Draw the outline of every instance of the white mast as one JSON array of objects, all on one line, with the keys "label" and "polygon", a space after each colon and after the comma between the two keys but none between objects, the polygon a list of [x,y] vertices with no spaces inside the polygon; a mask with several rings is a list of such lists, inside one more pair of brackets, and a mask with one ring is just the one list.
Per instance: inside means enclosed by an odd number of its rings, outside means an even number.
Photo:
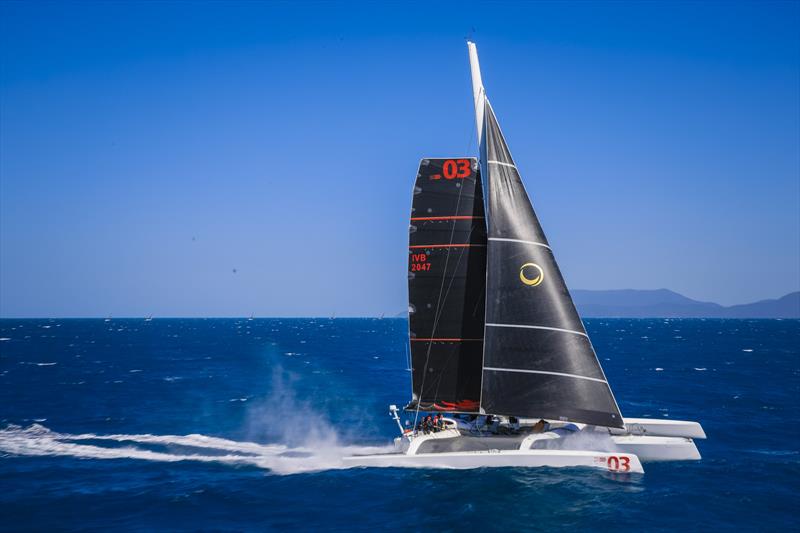
[{"label": "white mast", "polygon": [[472,41],[467,41],[469,54],[474,100],[478,144],[480,147],[482,132],[485,94],[485,90],[482,83],[480,68],[476,45]]}]

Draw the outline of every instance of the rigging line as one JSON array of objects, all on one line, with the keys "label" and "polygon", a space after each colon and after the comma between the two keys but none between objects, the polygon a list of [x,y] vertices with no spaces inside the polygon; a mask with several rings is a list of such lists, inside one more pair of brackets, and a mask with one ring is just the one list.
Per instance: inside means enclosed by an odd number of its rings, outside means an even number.
[{"label": "rigging line", "polygon": [[[464,256],[465,250],[462,249],[455,266],[446,291],[443,298],[445,302],[449,294],[456,278],[455,275]],[[436,388],[433,396],[438,396],[438,392],[443,376],[441,373],[437,380]],[[470,230],[470,232],[467,237],[468,242],[470,240],[475,230],[474,225]],[[445,363],[445,368],[453,356],[452,352]],[[441,312],[439,312],[440,316]]]},{"label": "rigging line", "polygon": [[[442,281],[439,292],[436,309],[434,315],[434,321],[431,333],[431,339],[428,344],[425,364],[423,368],[423,374],[420,389],[420,395],[417,402],[417,408],[415,414],[414,427],[416,430],[420,406],[424,390],[424,386],[428,368],[430,355],[437,326],[440,318],[442,309],[441,305],[442,299],[442,293],[447,275],[447,269],[449,262],[451,252],[451,248],[448,247],[445,263],[442,276]],[[454,221],[452,225],[450,240],[450,245],[453,241],[456,223]],[[464,187],[459,188],[459,195],[457,200],[456,213],[460,205],[461,193]],[[461,254],[463,256],[463,247]],[[450,285],[452,287],[452,279]],[[449,286],[447,293],[449,293]]]},{"label": "rigging line", "polygon": [[[451,290],[453,284],[455,280],[455,272],[457,271],[461,261],[464,255],[464,250],[463,248],[454,269],[454,275],[451,277],[450,282],[444,296],[445,302]],[[434,394],[434,396],[438,397],[438,391],[441,385],[443,374],[440,374],[438,378]],[[468,236],[468,240],[471,240],[472,235],[475,229],[474,225],[470,230],[470,232]],[[444,364],[445,368],[454,355],[453,352]]]},{"label": "rigging line", "polygon": [[[434,393],[434,397],[438,397],[438,392],[441,385],[442,380],[444,376],[441,372],[436,379]],[[456,277],[452,275],[450,283],[446,292],[443,299],[445,302]],[[443,363],[443,368],[446,368],[450,361],[453,357],[455,353],[451,353],[447,360]],[[463,249],[454,269],[455,272],[457,270],[461,260],[463,256]]]},{"label": "rigging line", "polygon": [[[449,295],[455,280],[455,272],[457,272],[466,250],[462,249],[457,261],[455,267],[446,291],[443,298],[444,302]],[[434,393],[434,397],[438,397],[438,392],[444,376],[441,372],[436,381]],[[444,363],[443,368],[446,368],[450,361],[454,357],[455,353],[451,353],[447,360]],[[466,238],[469,242],[475,230],[475,226],[471,227],[470,232]]]},{"label": "rigging line", "polygon": [[[442,293],[444,288],[448,265],[452,248],[448,247],[447,252],[437,303],[432,330],[431,331],[431,338],[435,338],[435,334],[441,314]],[[423,368],[423,374],[420,386],[419,396],[417,400],[417,407],[415,412],[414,425],[414,431],[416,431],[424,387],[433,341],[429,341],[427,350],[425,364]],[[459,213],[460,203],[464,187],[460,186],[458,195],[455,212]],[[452,224],[449,244],[452,245],[454,237],[456,225],[456,220]]]}]

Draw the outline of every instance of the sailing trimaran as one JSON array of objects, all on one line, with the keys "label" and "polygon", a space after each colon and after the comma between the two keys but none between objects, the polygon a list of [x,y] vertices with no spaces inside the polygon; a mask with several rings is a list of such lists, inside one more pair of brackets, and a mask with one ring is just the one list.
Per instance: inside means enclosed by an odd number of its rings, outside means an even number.
[{"label": "sailing trimaran", "polygon": [[[346,458],[350,462],[366,466],[408,466],[449,468],[563,466],[593,467],[618,472],[643,472],[640,460],[700,460],[693,438],[706,438],[697,422],[623,418],[537,218],[485,92],[474,43],[468,41],[480,158],[422,159],[414,188],[409,245],[409,317],[413,399],[405,409],[413,416],[413,427],[403,428],[395,405],[389,408],[401,431],[394,453]],[[419,413],[445,412],[444,429],[435,432],[418,430]]]}]

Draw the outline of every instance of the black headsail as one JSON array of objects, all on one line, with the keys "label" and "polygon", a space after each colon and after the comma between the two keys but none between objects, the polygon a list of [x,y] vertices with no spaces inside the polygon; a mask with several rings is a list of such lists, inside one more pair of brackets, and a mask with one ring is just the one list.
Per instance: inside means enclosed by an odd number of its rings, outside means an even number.
[{"label": "black headsail", "polygon": [[406,407],[412,409],[477,412],[480,394],[484,323],[486,268],[486,234],[482,188],[477,160],[473,158],[422,159],[415,186],[410,223],[409,250],[409,319],[412,369],[412,402]]},{"label": "black headsail", "polygon": [[[478,77],[480,90],[476,92],[476,110],[480,126],[481,170],[486,196],[488,237],[487,256],[487,285],[481,403],[482,410],[487,413],[565,420],[609,427],[622,427],[623,419],[527,194],[518,171]],[[478,61],[475,53],[473,73]]]}]

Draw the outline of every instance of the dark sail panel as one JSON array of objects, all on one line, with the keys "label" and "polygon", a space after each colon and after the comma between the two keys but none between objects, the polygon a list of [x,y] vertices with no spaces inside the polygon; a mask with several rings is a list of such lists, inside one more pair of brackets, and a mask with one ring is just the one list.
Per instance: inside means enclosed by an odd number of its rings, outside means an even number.
[{"label": "dark sail panel", "polygon": [[613,427],[622,427],[623,420],[543,231],[535,213],[488,100],[484,100],[481,146],[481,166],[486,192],[488,229],[487,248],[487,285],[481,408],[487,413],[564,420]]},{"label": "dark sail panel", "polygon": [[[484,374],[484,394],[496,399],[492,404],[492,412],[508,413],[517,411],[517,406],[521,403],[537,407],[519,415],[531,417],[579,422],[606,427],[622,427],[620,415],[612,416],[613,398],[609,398],[608,385],[604,382],[585,380],[576,380],[565,376],[542,374],[526,374],[486,370]],[[514,398],[507,396],[507,391],[515,391]]]},{"label": "dark sail panel", "polygon": [[412,401],[408,408],[419,407],[428,410],[446,410],[476,413],[480,396],[485,302],[486,262],[486,232],[482,188],[477,160],[473,158],[454,159],[422,159],[414,188],[409,241],[409,320],[412,368]]}]

